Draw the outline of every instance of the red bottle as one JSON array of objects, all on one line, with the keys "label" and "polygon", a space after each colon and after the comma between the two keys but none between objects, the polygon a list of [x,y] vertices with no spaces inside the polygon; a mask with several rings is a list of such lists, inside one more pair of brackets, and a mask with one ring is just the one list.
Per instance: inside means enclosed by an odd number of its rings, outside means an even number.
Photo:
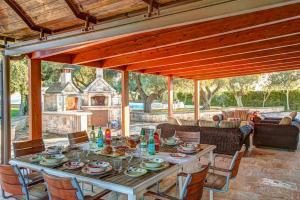
[{"label": "red bottle", "polygon": [[157,131],[155,131],[154,135],[155,149],[156,153],[160,152],[159,151],[160,141],[159,135]]},{"label": "red bottle", "polygon": [[111,145],[111,133],[110,129],[106,129],[105,134],[105,144],[107,145]]}]

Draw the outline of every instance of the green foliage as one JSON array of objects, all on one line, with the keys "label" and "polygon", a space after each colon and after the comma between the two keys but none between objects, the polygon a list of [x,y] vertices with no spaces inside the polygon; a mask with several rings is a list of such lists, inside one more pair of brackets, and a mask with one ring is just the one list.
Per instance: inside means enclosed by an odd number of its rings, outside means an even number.
[{"label": "green foliage", "polygon": [[[212,106],[224,107],[237,106],[236,103],[234,96],[231,92],[224,92],[222,93],[217,95],[213,98],[212,102]],[[244,106],[249,107],[262,107],[263,101],[263,91],[249,91],[247,95],[243,96],[242,99],[244,103]],[[285,106],[285,110],[287,110],[286,97],[285,91],[280,90],[282,91],[273,91],[270,95],[270,96],[266,102],[266,107],[279,106]],[[296,110],[300,111],[300,90],[292,90],[290,93],[290,110]]]},{"label": "green foliage", "polygon": [[75,86],[82,90],[86,88],[88,86],[95,80],[96,76],[96,70],[95,68],[87,67],[78,67],[78,69],[75,69],[72,73],[72,79]]},{"label": "green foliage", "polygon": [[115,70],[105,70],[103,71],[104,75],[104,79],[119,93],[121,93],[121,73]]},{"label": "green foliage", "polygon": [[63,65],[58,63],[50,62],[42,62],[42,86],[44,87],[48,87],[55,83],[59,80],[60,76],[61,70],[63,67]]}]

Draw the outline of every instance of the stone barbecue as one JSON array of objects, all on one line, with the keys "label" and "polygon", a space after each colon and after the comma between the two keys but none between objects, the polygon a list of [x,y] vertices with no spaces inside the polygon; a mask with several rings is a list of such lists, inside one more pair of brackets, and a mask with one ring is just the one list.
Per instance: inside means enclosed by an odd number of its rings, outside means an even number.
[{"label": "stone barbecue", "polygon": [[72,81],[72,72],[73,68],[65,68],[62,69],[59,81],[43,91],[42,103],[43,107],[43,131],[52,133],[63,134],[85,130],[91,125],[98,126],[106,126],[113,122],[119,124],[120,120],[120,96],[103,78],[103,69],[96,69],[96,78],[87,88],[82,91],[75,86]]}]

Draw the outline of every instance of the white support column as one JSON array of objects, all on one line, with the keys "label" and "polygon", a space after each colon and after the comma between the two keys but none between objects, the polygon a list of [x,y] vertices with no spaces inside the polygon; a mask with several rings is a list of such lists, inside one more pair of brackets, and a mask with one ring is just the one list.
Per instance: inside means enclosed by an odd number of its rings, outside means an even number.
[{"label": "white support column", "polygon": [[198,80],[194,80],[194,109],[195,107],[194,115],[194,119],[197,120],[200,118],[200,81]]},{"label": "white support column", "polygon": [[168,117],[173,117],[173,78],[174,77],[170,76],[168,78]]},{"label": "white support column", "polygon": [[2,69],[2,81],[1,86],[2,84],[2,88],[1,117],[2,115],[1,124],[1,163],[4,164],[8,164],[8,162],[11,157],[11,126],[10,105],[10,58],[7,56],[3,56]]},{"label": "white support column", "polygon": [[129,101],[129,96],[128,98],[129,92],[129,72],[127,71],[122,71],[122,123],[121,121],[122,129],[122,135],[125,136],[129,136],[130,130],[130,126],[129,128],[130,122],[130,118]]}]

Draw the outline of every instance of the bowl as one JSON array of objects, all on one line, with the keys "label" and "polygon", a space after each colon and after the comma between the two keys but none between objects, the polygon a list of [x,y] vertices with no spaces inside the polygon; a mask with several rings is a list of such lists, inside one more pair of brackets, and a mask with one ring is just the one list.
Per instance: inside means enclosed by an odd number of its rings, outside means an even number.
[{"label": "bowl", "polygon": [[183,149],[181,150],[188,151],[192,151],[196,150],[196,145],[194,144],[183,144],[185,145],[181,145],[179,146]]},{"label": "bowl", "polygon": [[59,154],[56,154],[52,155],[48,155],[44,156],[43,160],[47,163],[52,164],[60,162],[64,159],[64,155]]},{"label": "bowl", "polygon": [[150,158],[152,159],[148,159],[144,161],[144,165],[149,168],[157,168],[161,166],[162,166],[162,165],[164,162],[164,160],[159,158]]},{"label": "bowl", "polygon": [[173,137],[170,137],[165,139],[165,143],[170,144],[176,144],[177,143],[177,139]]},{"label": "bowl", "polygon": [[47,148],[47,153],[52,154],[54,154],[59,153],[60,149],[59,147],[55,146],[51,146]]},{"label": "bowl", "polygon": [[100,162],[97,161],[93,162],[89,162],[91,163],[87,164],[87,168],[88,172],[93,173],[98,173],[103,172],[111,165],[107,162]]}]

